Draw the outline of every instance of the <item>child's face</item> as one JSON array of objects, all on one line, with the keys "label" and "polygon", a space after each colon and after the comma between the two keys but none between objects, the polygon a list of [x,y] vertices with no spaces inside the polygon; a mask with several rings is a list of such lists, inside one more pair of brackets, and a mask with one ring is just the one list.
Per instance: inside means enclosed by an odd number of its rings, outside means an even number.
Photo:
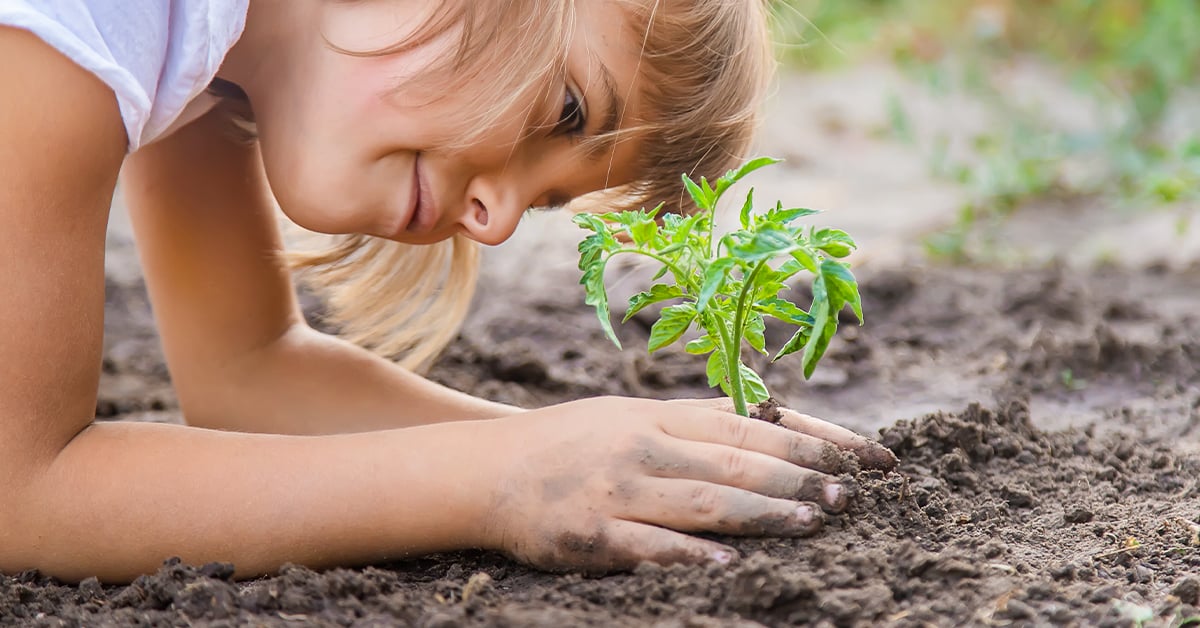
[{"label": "child's face", "polygon": [[[585,0],[578,3],[578,18],[563,77],[541,97],[533,97],[508,111],[472,145],[452,151],[445,148],[461,134],[464,113],[478,96],[468,90],[450,94],[411,93],[415,90],[395,86],[447,52],[458,40],[453,31],[418,49],[384,56],[358,57],[311,43],[289,59],[288,74],[271,79],[278,83],[261,97],[253,95],[263,157],[272,188],[284,212],[304,228],[327,233],[363,233],[408,243],[432,243],[461,233],[488,245],[507,240],[527,208],[556,205],[582,194],[630,182],[636,141],[625,141],[592,155],[579,145],[580,138],[612,130],[611,125],[635,118],[639,105],[635,88],[639,43],[627,30],[622,11],[609,0]],[[430,3],[402,2],[325,3],[322,32],[328,40],[346,48],[368,50],[389,45],[420,23]]]}]

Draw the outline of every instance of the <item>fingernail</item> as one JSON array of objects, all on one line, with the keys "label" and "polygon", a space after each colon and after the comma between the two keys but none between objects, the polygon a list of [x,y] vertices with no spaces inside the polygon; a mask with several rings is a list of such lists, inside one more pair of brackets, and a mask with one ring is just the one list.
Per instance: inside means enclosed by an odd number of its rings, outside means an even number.
[{"label": "fingernail", "polygon": [[718,550],[712,553],[712,557],[713,561],[722,565],[727,565],[731,563],[733,558],[732,552],[725,550]]},{"label": "fingernail", "polygon": [[810,504],[804,504],[797,507],[796,512],[796,519],[804,526],[809,526],[813,521],[816,516],[816,511]]},{"label": "fingernail", "polygon": [[845,486],[839,481],[834,480],[827,483],[824,487],[823,493],[827,504],[835,511],[840,511],[845,508],[847,500],[847,492]]}]

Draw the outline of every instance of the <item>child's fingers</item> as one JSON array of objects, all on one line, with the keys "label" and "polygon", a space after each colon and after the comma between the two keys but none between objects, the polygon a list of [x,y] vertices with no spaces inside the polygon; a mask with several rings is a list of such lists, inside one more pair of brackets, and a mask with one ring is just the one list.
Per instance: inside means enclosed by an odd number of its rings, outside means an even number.
[{"label": "child's fingers", "polygon": [[[891,470],[898,464],[898,460],[892,452],[878,442],[830,422],[780,406],[780,424],[787,428],[834,444],[855,454],[863,467],[870,469]],[[726,397],[721,398],[676,400],[676,403],[726,412],[731,414],[735,413],[732,400]]]},{"label": "child's fingers", "polygon": [[626,518],[685,532],[707,532],[733,535],[794,537],[811,535],[820,530],[824,521],[822,510],[817,504],[767,497],[750,491],[709,482],[684,479],[648,478],[638,486],[656,498],[636,500],[630,504]]},{"label": "child's fingers", "polygon": [[734,562],[738,557],[736,550],[716,542],[691,536],[665,528],[629,520],[614,520],[604,525],[600,533],[585,538],[573,535],[562,535],[557,544],[547,556],[531,561],[535,566],[553,570],[570,569],[596,573],[631,570],[644,561],[662,565],[715,563],[724,565]]},{"label": "child's fingers", "polygon": [[831,442],[854,453],[864,468],[889,471],[897,466],[898,460],[894,453],[879,443],[840,426],[796,411],[780,407],[780,424],[790,429]]},{"label": "child's fingers", "polygon": [[793,464],[766,454],[717,444],[689,441],[679,441],[681,446],[677,450],[641,458],[646,473],[657,478],[673,478],[693,480],[736,488],[771,498],[820,503],[825,510],[831,513],[839,513],[845,509],[854,490],[835,477]]},{"label": "child's fingers", "polygon": [[717,444],[757,452],[790,462],[795,465],[827,473],[838,473],[843,465],[842,452],[835,444],[812,436],[762,421],[724,412],[700,412],[666,416],[659,424],[665,433],[684,440]]}]

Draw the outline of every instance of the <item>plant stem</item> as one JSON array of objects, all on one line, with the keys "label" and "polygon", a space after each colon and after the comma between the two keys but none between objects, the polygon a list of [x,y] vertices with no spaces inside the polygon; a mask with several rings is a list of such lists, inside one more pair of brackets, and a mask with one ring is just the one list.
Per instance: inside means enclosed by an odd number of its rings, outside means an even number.
[{"label": "plant stem", "polygon": [[673,272],[678,279],[682,279],[694,293],[699,293],[700,287],[690,275],[686,274],[675,264],[665,258],[654,253],[633,248],[622,248],[610,254],[610,258],[618,254],[625,253],[639,254],[655,260],[661,263]]},{"label": "plant stem", "polygon": [[738,297],[731,340],[726,352],[727,358],[727,371],[732,389],[735,411],[742,416],[749,416],[741,376],[741,349],[746,310],[746,299],[751,290],[757,276],[767,262],[763,260],[756,265],[749,275],[745,276],[741,292]]}]

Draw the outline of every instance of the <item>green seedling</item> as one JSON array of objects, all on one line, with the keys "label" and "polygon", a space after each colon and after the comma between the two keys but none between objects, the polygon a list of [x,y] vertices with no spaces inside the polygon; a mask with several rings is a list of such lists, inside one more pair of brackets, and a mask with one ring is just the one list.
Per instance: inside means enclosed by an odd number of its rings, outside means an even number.
[{"label": "green seedling", "polygon": [[[651,328],[647,350],[652,353],[677,341],[695,325],[703,334],[685,344],[687,353],[709,356],[706,369],[710,386],[718,387],[733,400],[737,413],[748,417],[748,405],[768,400],[769,394],[761,376],[743,362],[743,343],[765,355],[765,317],[771,317],[797,328],[789,340],[775,353],[772,362],[795,352],[802,355],[804,376],[809,379],[838,327],[838,313],[848,305],[862,324],[863,318],[858,284],[844,259],[857,245],[844,230],[796,226],[795,221],[818,212],[809,209],[784,207],[780,202],[764,212],[755,212],[751,189],[739,213],[740,228],[720,236],[714,232],[714,211],[722,195],[735,183],[753,171],[779,161],[766,157],[755,159],[710,183],[702,177],[698,184],[684,174],[683,183],[699,211],[687,216],[646,210],[576,215],[574,221],[591,233],[578,245],[587,303],[594,306],[606,336],[621,347],[612,327],[604,274],[610,260],[624,254],[646,257],[661,265],[649,289],[630,298],[623,322],[650,305],[668,302]],[[807,311],[782,297],[790,279],[804,270],[812,274],[812,303]],[[658,282],[668,275],[672,281]]]}]

